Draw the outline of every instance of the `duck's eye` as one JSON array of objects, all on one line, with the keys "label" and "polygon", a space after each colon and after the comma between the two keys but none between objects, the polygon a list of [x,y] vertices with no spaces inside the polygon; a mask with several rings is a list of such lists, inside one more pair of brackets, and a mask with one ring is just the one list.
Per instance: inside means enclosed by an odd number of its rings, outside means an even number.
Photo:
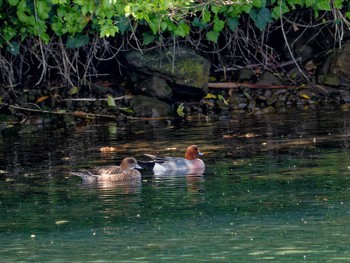
[{"label": "duck's eye", "polygon": [[135,162],[135,160],[133,159],[128,159],[128,163],[130,164],[134,164]]},{"label": "duck's eye", "polygon": [[198,151],[198,147],[194,146],[193,149],[194,151]]}]

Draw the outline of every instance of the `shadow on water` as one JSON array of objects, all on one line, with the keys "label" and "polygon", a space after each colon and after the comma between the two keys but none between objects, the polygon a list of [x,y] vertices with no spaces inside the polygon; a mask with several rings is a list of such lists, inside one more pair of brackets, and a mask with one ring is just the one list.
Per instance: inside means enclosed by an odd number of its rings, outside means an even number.
[{"label": "shadow on water", "polygon": [[[92,125],[65,131],[53,131],[42,129],[36,133],[0,137],[0,226],[1,260],[5,262],[143,262],[184,261],[233,262],[238,260],[261,262],[274,260],[280,262],[322,262],[347,261],[350,255],[348,242],[350,217],[349,172],[349,150],[350,127],[347,113],[331,111],[310,111],[262,116],[239,116],[235,119],[184,121],[179,123],[157,122],[129,122],[126,127],[117,127],[112,123]],[[206,170],[203,175],[191,176],[155,176],[145,169],[142,179],[138,183],[84,184],[79,178],[68,175],[70,170],[119,163],[125,156],[133,156],[140,160],[145,159],[144,153],[178,156],[183,156],[185,148],[191,144],[197,144],[205,155]],[[113,147],[113,151],[101,152],[100,147]]]}]

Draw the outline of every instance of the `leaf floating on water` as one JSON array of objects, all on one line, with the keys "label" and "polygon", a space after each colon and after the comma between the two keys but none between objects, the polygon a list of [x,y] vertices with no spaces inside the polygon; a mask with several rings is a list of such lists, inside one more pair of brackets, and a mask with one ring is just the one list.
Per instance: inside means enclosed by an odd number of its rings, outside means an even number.
[{"label": "leaf floating on water", "polygon": [[68,220],[59,220],[55,222],[56,225],[60,225],[65,224],[69,222]]},{"label": "leaf floating on water", "polygon": [[185,116],[184,111],[184,106],[182,102],[177,108],[177,112],[176,110],[177,114],[181,117],[184,117]]},{"label": "leaf floating on water", "polygon": [[100,151],[103,152],[112,152],[117,151],[117,148],[113,147],[104,147],[100,148]]},{"label": "leaf floating on water", "polygon": [[73,113],[72,111],[72,116],[77,117],[86,117],[87,115],[87,113],[83,111],[74,111]]},{"label": "leaf floating on water", "polygon": [[37,103],[39,103],[49,98],[48,96],[43,96],[39,98],[38,98],[36,102]]}]

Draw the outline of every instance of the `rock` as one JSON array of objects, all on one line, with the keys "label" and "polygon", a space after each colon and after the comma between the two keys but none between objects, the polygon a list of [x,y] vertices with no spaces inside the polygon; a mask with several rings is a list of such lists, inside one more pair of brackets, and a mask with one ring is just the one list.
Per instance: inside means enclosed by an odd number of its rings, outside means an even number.
[{"label": "rock", "polygon": [[156,76],[152,76],[139,84],[138,83],[137,87],[141,92],[152,97],[162,99],[170,99],[172,95],[172,90],[164,79],[160,78]]},{"label": "rock", "polygon": [[141,95],[137,95],[132,98],[131,101],[136,116],[145,117],[156,117],[154,118],[168,116],[171,110],[171,109],[170,105],[155,98],[153,98]]},{"label": "rock", "polygon": [[159,77],[176,83],[180,85],[202,89],[206,91],[209,77],[210,64],[207,59],[197,54],[192,50],[185,48],[177,48],[174,54],[169,51],[164,53],[163,50],[159,49],[141,53],[141,52],[134,50],[126,53],[125,57],[129,65],[136,68],[138,71]]},{"label": "rock", "polygon": [[295,53],[296,57],[301,59],[301,63],[305,63],[312,58],[314,54],[313,55],[313,50],[310,46],[306,45],[301,45],[296,48]]},{"label": "rock", "polygon": [[340,93],[341,99],[346,103],[350,103],[350,92],[346,90],[342,90]]},{"label": "rock", "polygon": [[259,80],[258,79],[257,84],[272,85],[282,85],[282,83],[275,75],[268,71],[264,71],[261,76]]},{"label": "rock", "polygon": [[255,79],[256,77],[256,75],[254,71],[250,69],[244,68],[240,71],[239,81],[250,81]]},{"label": "rock", "polygon": [[349,61],[350,53],[350,42],[346,42],[342,47],[338,54],[332,62],[331,65],[330,69],[330,73],[334,74],[340,77],[342,77],[348,80],[349,82],[350,78],[350,59]]},{"label": "rock", "polygon": [[331,74],[327,74],[323,75],[319,75],[317,76],[317,80],[318,84],[320,84],[332,86],[339,86],[340,84],[340,79],[337,75]]},{"label": "rock", "polygon": [[261,109],[260,113],[261,112],[263,114],[268,114],[275,113],[276,111],[275,107],[271,106],[268,106],[268,107]]}]

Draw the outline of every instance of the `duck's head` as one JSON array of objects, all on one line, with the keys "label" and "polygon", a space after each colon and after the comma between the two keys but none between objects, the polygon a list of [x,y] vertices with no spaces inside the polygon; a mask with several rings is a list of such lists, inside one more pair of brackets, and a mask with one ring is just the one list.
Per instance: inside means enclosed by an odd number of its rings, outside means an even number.
[{"label": "duck's head", "polygon": [[188,147],[185,154],[185,159],[189,160],[193,160],[197,158],[198,156],[202,156],[204,154],[200,152],[198,146],[194,145],[192,145]]},{"label": "duck's head", "polygon": [[127,157],[123,159],[120,166],[122,170],[138,169],[142,169],[142,167],[138,165],[137,160],[135,158],[131,157]]}]

